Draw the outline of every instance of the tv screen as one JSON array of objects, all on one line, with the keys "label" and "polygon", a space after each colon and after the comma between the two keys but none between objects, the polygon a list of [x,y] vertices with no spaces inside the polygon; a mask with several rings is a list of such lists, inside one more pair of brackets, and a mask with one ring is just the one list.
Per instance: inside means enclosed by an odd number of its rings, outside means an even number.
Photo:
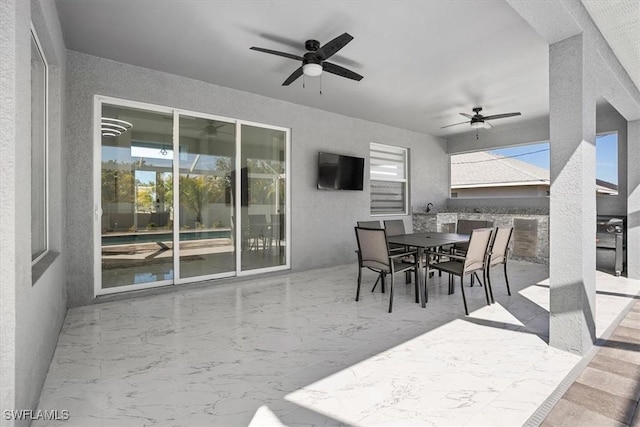
[{"label": "tv screen", "polygon": [[336,154],[319,152],[318,157],[318,173],[317,188],[329,190],[363,190],[364,158],[340,155]]}]

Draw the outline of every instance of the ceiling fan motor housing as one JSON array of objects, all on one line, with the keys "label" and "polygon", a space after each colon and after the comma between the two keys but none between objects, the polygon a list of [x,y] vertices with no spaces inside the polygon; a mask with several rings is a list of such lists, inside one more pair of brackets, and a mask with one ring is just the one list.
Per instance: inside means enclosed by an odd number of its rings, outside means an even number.
[{"label": "ceiling fan motor housing", "polygon": [[303,65],[310,64],[318,64],[320,65],[322,61],[312,52],[308,52],[303,55]]},{"label": "ceiling fan motor housing", "polygon": [[305,48],[307,51],[311,51],[315,52],[316,51],[320,48],[320,44],[319,41],[311,39],[312,40],[307,40],[305,43]]}]

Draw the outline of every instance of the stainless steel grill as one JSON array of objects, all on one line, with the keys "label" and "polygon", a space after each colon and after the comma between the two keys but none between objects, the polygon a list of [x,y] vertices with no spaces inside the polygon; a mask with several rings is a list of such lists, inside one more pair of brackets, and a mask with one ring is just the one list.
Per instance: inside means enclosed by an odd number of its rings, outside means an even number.
[{"label": "stainless steel grill", "polygon": [[614,268],[616,276],[620,276],[624,268],[624,238],[626,222],[624,217],[601,216],[597,216],[596,248],[600,249],[615,250],[615,266]]}]

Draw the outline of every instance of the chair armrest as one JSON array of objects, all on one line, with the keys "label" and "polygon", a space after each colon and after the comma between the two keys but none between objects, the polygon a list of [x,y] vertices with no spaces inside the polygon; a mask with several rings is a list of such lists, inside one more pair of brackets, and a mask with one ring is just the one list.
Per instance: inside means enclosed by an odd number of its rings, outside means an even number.
[{"label": "chair armrest", "polygon": [[448,258],[455,259],[463,260],[467,258],[466,257],[458,255],[456,255],[448,252],[428,251],[428,250],[424,253],[431,255],[443,256]]},{"label": "chair armrest", "polygon": [[401,258],[412,255],[414,256],[417,255],[417,251],[410,251],[408,252],[407,252],[396,254],[391,255],[390,253],[389,258],[391,259]]}]

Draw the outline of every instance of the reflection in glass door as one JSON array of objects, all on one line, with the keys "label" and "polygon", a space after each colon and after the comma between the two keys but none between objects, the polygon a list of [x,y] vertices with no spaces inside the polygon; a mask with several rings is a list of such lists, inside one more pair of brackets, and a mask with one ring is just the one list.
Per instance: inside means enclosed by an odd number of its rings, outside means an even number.
[{"label": "reflection in glass door", "polygon": [[286,254],[287,240],[286,229],[286,159],[285,155],[286,139],[286,132],[282,130],[241,124],[241,180],[242,244],[241,270],[267,269],[287,264]]},{"label": "reflection in glass door", "polygon": [[234,202],[231,189],[232,181],[231,176],[232,170],[235,166],[236,124],[232,123],[180,115],[179,120],[180,149],[179,160],[179,200],[180,278],[200,277],[235,272],[234,219]]},{"label": "reflection in glass door", "polygon": [[171,283],[174,277],[173,265],[172,200],[169,195],[173,164],[172,115],[168,113],[151,112],[139,109],[103,104],[101,122],[101,206],[103,212],[101,226],[101,245],[102,289],[149,283]]}]

